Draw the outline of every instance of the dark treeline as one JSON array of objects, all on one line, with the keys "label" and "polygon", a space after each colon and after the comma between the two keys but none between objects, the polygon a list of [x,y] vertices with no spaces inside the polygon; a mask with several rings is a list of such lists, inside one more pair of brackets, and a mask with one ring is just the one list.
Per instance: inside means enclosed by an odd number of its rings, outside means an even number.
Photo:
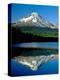
[{"label": "dark treeline", "polygon": [[45,49],[39,48],[22,48],[16,47],[18,48],[14,47],[12,49],[12,53],[11,57],[20,56],[34,56],[47,55],[54,54],[58,54],[58,49],[47,49],[43,48]]},{"label": "dark treeline", "polygon": [[13,43],[26,42],[48,42],[46,41],[50,42],[54,42],[58,41],[58,38],[53,38],[55,37],[51,38],[53,37],[45,37],[34,35],[30,33],[23,33],[19,30],[21,29],[17,29],[12,27],[11,29],[11,33],[12,37],[11,35],[12,40],[12,44]]},{"label": "dark treeline", "polygon": [[[11,27],[11,25],[9,25],[9,27],[8,27],[8,42],[10,43],[8,45],[9,46],[8,49],[10,49],[8,50],[9,51],[9,60],[11,57],[18,56],[18,55],[21,55],[22,56],[23,55],[24,56],[36,55],[35,52],[36,51],[36,53],[39,53],[37,55],[42,55],[40,54],[41,53],[41,50],[40,49],[38,50],[29,49],[27,48],[27,50],[22,48],[12,48],[11,44],[13,44],[13,43],[21,43],[21,42],[55,42],[58,41],[58,38],[52,38],[51,36],[49,39],[48,37],[41,37],[41,36],[33,35],[33,34],[23,33],[20,31],[21,30],[13,27]],[[45,50],[44,51],[42,50],[43,51],[43,54],[47,55],[45,53],[46,53]],[[46,50],[47,51],[47,53],[51,54],[51,52],[52,50],[50,51],[50,53],[49,53],[49,51]],[[53,51],[55,51],[55,53],[57,53],[57,51],[53,50]],[[28,52],[26,53],[26,51]],[[30,50],[32,50],[30,51]],[[30,52],[30,53],[29,52]],[[45,53],[44,53],[45,52]],[[53,52],[54,53],[54,52]],[[29,54],[28,54],[29,53]],[[32,54],[33,53],[33,54]]]}]

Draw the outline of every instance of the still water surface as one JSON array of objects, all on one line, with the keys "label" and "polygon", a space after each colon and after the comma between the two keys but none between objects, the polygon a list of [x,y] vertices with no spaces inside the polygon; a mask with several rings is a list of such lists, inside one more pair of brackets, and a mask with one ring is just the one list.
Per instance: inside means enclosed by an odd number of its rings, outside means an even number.
[{"label": "still water surface", "polygon": [[58,42],[27,42],[29,43],[25,43],[13,44],[13,47],[17,47],[28,48],[54,48],[58,49]]}]

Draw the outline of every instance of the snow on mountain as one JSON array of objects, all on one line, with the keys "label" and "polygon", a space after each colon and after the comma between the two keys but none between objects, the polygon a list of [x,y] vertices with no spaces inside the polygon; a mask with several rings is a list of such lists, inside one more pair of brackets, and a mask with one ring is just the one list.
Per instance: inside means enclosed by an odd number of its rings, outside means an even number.
[{"label": "snow on mountain", "polygon": [[45,27],[56,28],[56,26],[46,20],[39,15],[37,14],[39,13],[34,12],[32,13],[31,14],[29,17],[25,17],[21,19],[16,22],[16,25],[21,26],[32,26],[41,27]]},{"label": "snow on mountain", "polygon": [[50,61],[58,58],[58,55],[54,54],[50,54],[52,55],[49,55],[45,56],[47,55],[35,56],[27,56],[29,57],[22,56],[14,57],[13,59],[19,63],[24,65],[28,67],[30,67],[30,69],[34,71],[38,70],[39,66],[40,68],[42,64],[43,66],[44,64],[49,62]]},{"label": "snow on mountain", "polygon": [[30,16],[26,18],[23,18],[19,21],[23,22],[27,22],[32,21],[33,22],[37,22],[38,14],[36,13],[32,13],[31,16]]}]

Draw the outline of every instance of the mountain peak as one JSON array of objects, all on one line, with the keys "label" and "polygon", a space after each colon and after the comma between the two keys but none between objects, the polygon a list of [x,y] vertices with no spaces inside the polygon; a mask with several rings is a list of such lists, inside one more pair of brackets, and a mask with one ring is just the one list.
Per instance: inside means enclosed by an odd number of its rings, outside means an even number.
[{"label": "mountain peak", "polygon": [[49,28],[55,28],[55,25],[54,25],[46,20],[36,12],[32,12],[30,16],[26,17],[25,17],[21,19],[17,22],[17,25],[22,26],[29,26],[42,27],[49,27],[47,28],[51,27]]},{"label": "mountain peak", "polygon": [[32,11],[31,16],[38,17],[38,13],[37,12],[33,12]]},{"label": "mountain peak", "polygon": [[31,22],[36,23],[38,18],[38,13],[34,12],[32,13],[31,14],[31,15],[27,17],[25,17],[19,20],[18,22],[25,22],[26,23]]}]

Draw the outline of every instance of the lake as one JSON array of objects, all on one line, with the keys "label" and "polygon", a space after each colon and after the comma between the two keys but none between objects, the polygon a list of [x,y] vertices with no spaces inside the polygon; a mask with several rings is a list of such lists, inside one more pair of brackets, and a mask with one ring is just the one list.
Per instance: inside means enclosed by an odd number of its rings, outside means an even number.
[{"label": "lake", "polygon": [[[22,76],[35,75],[40,75],[53,74],[57,74],[58,72],[58,59],[51,60],[49,61],[45,64],[42,64],[44,65],[40,67],[35,71],[31,70],[30,68],[22,64],[21,64],[18,62],[12,59],[11,60],[11,75],[14,76]],[[58,42],[28,42],[30,43],[25,43],[13,44],[12,46],[16,48],[46,48],[49,49],[47,48],[57,49],[58,51]]]},{"label": "lake", "polygon": [[45,64],[39,68],[37,69],[39,70],[34,71],[32,70],[28,67],[22,64],[21,64],[14,60],[11,60],[11,75],[14,76],[22,76],[35,75],[40,75],[53,74],[57,74],[58,72],[58,59],[54,60],[52,60]]},{"label": "lake", "polygon": [[27,42],[29,43],[24,43],[14,44],[11,46],[16,47],[29,48],[54,48],[58,49],[58,42]]}]

